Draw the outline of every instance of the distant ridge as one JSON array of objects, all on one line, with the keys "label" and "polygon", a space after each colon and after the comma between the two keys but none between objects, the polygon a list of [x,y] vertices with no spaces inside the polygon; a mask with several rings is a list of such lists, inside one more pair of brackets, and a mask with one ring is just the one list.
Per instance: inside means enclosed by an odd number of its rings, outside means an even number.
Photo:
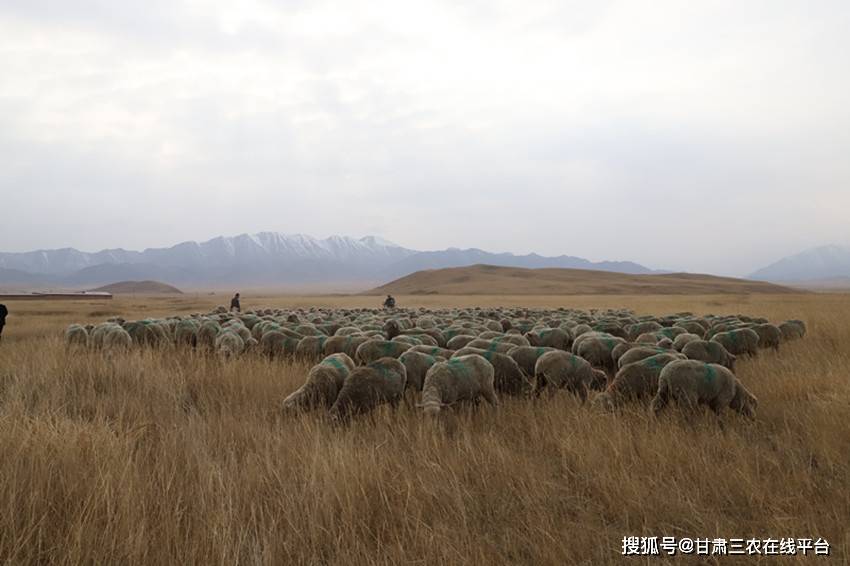
[{"label": "distant ridge", "polygon": [[0,287],[56,287],[84,289],[117,281],[155,280],[181,287],[228,288],[249,286],[271,288],[300,288],[320,286],[353,289],[363,289],[422,270],[482,264],[527,268],[553,267],[591,269],[629,273],[653,273],[650,269],[633,262],[591,261],[582,258],[565,255],[546,257],[535,254],[492,253],[484,250],[451,248],[438,251],[419,251],[405,248],[375,236],[359,238],[336,236],[320,239],[302,234],[282,234],[275,231],[229,237],[219,237],[203,242],[188,241],[166,248],[151,248],[140,251],[112,249],[89,253],[70,248],[19,253],[0,253]]},{"label": "distant ridge", "polygon": [[783,258],[771,264],[752,273],[749,278],[758,280],[784,282],[798,282],[825,280],[834,280],[850,277],[850,247],[834,245],[829,245],[809,249],[800,253]]},{"label": "distant ridge", "polygon": [[183,294],[182,291],[170,285],[156,281],[121,281],[91,290],[93,292],[105,292],[115,294]]},{"label": "distant ridge", "polygon": [[796,293],[801,291],[769,283],[699,274],[678,273],[662,274],[627,274],[588,270],[552,268],[536,269],[513,268],[488,265],[476,265],[467,267],[420,271],[393,281],[364,293],[370,295],[388,294],[407,295],[439,294],[444,295],[565,295],[620,294],[707,294]]}]

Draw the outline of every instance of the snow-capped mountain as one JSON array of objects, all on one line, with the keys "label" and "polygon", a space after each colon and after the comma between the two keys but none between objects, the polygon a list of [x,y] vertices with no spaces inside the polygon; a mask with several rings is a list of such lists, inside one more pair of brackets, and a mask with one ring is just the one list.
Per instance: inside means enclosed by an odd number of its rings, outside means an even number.
[{"label": "snow-capped mountain", "polygon": [[447,250],[422,252],[405,248],[378,237],[368,236],[359,239],[336,235],[321,240],[307,235],[262,232],[231,237],[219,237],[203,242],[184,242],[168,248],[150,248],[140,252],[117,249],[88,253],[69,248],[18,253],[0,253],[0,286],[29,279],[34,284],[50,283],[77,286],[87,286],[129,279],[153,279],[176,285],[211,287],[236,284],[262,286],[278,286],[316,284],[349,285],[378,283],[421,270],[482,263],[519,267],[570,267],[632,273],[650,273],[649,269],[631,262],[594,262],[569,256],[550,258],[535,255],[496,254],[476,249],[464,250],[453,248]]},{"label": "snow-capped mountain", "polygon": [[748,277],[752,279],[780,282],[822,280],[850,277],[850,247],[834,245],[828,245],[807,250],[798,254],[786,257],[763,268],[758,270]]}]

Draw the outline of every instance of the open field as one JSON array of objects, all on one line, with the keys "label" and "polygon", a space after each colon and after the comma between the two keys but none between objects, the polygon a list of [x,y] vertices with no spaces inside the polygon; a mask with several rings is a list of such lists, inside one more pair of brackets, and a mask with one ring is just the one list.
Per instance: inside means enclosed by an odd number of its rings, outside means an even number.
[{"label": "open field", "polygon": [[419,271],[371,290],[368,294],[426,295],[430,294],[453,295],[580,295],[586,294],[595,295],[646,295],[669,294],[685,295],[758,293],[762,294],[783,293],[800,293],[801,291],[765,282],[690,273],[644,274],[638,275],[592,270],[557,268],[530,269],[487,265],[470,266]]},{"label": "open field", "polygon": [[[536,401],[504,398],[501,408],[463,409],[438,424],[428,422],[412,408],[384,409],[347,427],[334,427],[318,414],[284,418],[279,411],[280,400],[302,383],[307,367],[249,356],[227,362],[190,352],[140,350],[111,361],[91,352],[67,356],[60,335],[68,323],[191,313],[224,303],[228,296],[190,295],[118,297],[107,303],[7,302],[10,312],[0,352],[0,563],[187,564],[620,564],[622,536],[825,538],[832,544],[832,562],[850,561],[850,294],[672,296],[668,295],[538,296],[399,296],[400,306],[510,306],[627,307],[653,314],[681,311],[752,314],[776,320],[799,318],[809,323],[808,337],[738,364],[737,375],[761,401],[755,423],[727,414],[722,430],[708,414],[691,424],[672,409],[656,421],[638,406],[613,415],[595,411],[563,393]],[[376,306],[380,299],[366,296],[243,296],[243,306]],[[763,563],[819,563],[822,557],[765,558]],[[752,563],[754,557],[728,558],[715,563]]]}]

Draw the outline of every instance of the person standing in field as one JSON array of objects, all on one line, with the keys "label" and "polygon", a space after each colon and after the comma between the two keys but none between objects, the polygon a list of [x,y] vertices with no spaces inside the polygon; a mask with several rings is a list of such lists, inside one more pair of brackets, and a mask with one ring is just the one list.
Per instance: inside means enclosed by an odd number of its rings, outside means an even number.
[{"label": "person standing in field", "polygon": [[0,304],[0,341],[2,341],[2,332],[5,325],[6,317],[8,314],[8,310],[5,304]]},{"label": "person standing in field", "polygon": [[241,312],[240,298],[240,294],[237,292],[232,299],[230,305],[230,310],[232,311]]}]

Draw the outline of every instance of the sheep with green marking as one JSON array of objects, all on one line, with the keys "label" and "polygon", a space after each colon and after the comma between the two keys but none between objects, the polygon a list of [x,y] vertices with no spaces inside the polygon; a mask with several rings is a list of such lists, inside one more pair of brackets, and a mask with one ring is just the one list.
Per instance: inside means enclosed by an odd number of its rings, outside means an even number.
[{"label": "sheep with green marking", "polygon": [[430,354],[409,350],[401,354],[398,359],[405,366],[407,379],[406,387],[415,391],[420,391],[426,374],[430,367],[441,361],[445,361],[446,358],[435,356]]},{"label": "sheep with green marking", "polygon": [[231,329],[224,329],[216,338],[215,345],[215,349],[219,356],[226,358],[232,358],[237,357],[242,354],[245,348],[245,343],[240,334]]},{"label": "sheep with green marking", "polygon": [[714,412],[719,415],[728,407],[745,416],[754,418],[758,402],[755,396],[746,389],[730,370],[718,364],[710,364],[693,360],[677,360],[668,364],[660,373],[658,390],[651,404],[652,411],[657,415],[672,401],[692,411],[699,405],[706,405]]},{"label": "sheep with green marking", "polygon": [[353,415],[367,413],[381,405],[388,403],[396,407],[402,398],[406,384],[406,368],[397,358],[383,357],[364,366],[357,367],[346,377],[337,397],[329,412],[333,420],[344,420]]},{"label": "sheep with green marking", "polygon": [[748,328],[740,328],[714,334],[710,341],[721,344],[728,352],[736,356],[745,355],[754,356],[758,356],[758,345],[759,337],[756,332]]},{"label": "sheep with green marking", "polygon": [[593,399],[593,405],[609,409],[615,408],[628,401],[650,399],[657,393],[659,376],[664,367],[673,361],[682,360],[683,356],[676,353],[658,353],[622,366],[606,389]]},{"label": "sheep with green marking", "polygon": [[89,334],[85,327],[78,324],[71,324],[66,330],[64,334],[65,343],[67,348],[72,349],[87,348],[89,345]]},{"label": "sheep with green marking", "polygon": [[294,353],[296,358],[308,360],[320,360],[324,355],[324,345],[329,336],[321,335],[316,336],[306,336],[299,341],[297,343]]},{"label": "sheep with green marking", "polygon": [[508,356],[515,360],[525,374],[530,377],[535,375],[535,366],[539,358],[545,353],[556,350],[556,348],[539,346],[515,346],[507,352]]},{"label": "sheep with green marking", "polygon": [[734,372],[736,357],[727,350],[718,342],[701,340],[690,342],[683,347],[681,353],[691,360],[696,360],[708,363],[720,364]]},{"label": "sheep with green marking", "polygon": [[354,358],[356,362],[362,365],[367,365],[372,362],[384,357],[397,358],[403,353],[411,348],[411,345],[400,342],[396,342],[388,340],[378,340],[374,339],[363,343],[357,348]]},{"label": "sheep with green marking", "polygon": [[526,375],[514,359],[505,354],[490,350],[479,349],[470,347],[466,347],[459,350],[453,354],[452,359],[472,354],[480,355],[494,366],[494,384],[497,392],[510,395],[521,395],[532,392],[533,387]]},{"label": "sheep with green marking", "polygon": [[591,389],[602,389],[606,383],[606,375],[603,371],[594,369],[589,362],[580,356],[559,350],[553,350],[542,355],[536,362],[534,373],[536,379],[535,394],[540,395],[544,388],[559,389],[564,389],[578,396],[582,401],[586,400],[588,393]]},{"label": "sheep with green marking", "polygon": [[318,364],[312,367],[304,384],[284,399],[282,405],[284,410],[297,410],[324,407],[330,408],[336,400],[346,378],[356,368],[352,359],[344,353],[337,353],[326,357]]},{"label": "sheep with green marking", "polygon": [[457,357],[432,365],[424,377],[420,406],[426,415],[435,416],[444,408],[459,402],[477,402],[481,397],[494,407],[499,406],[494,384],[495,369],[492,364],[479,355],[473,354]]}]

